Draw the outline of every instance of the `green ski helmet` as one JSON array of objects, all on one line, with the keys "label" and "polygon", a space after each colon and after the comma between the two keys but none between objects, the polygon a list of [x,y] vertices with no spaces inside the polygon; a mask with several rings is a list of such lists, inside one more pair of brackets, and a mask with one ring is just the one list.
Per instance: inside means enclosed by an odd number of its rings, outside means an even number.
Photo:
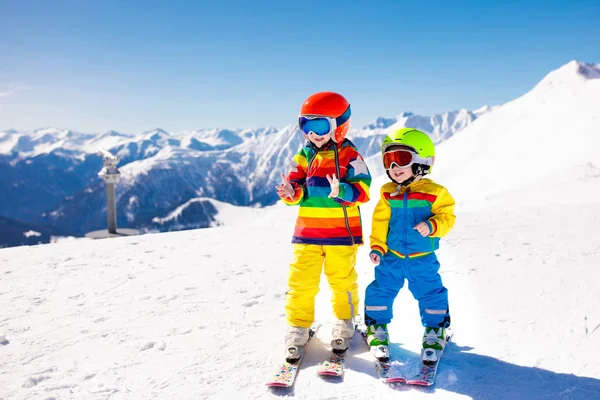
[{"label": "green ski helmet", "polygon": [[421,163],[415,162],[412,166],[414,174],[423,175],[430,173],[435,159],[435,150],[433,142],[429,136],[423,132],[413,128],[402,128],[394,131],[385,137],[381,147],[382,159],[384,154],[387,150],[396,146],[408,147],[416,153],[424,162]]}]

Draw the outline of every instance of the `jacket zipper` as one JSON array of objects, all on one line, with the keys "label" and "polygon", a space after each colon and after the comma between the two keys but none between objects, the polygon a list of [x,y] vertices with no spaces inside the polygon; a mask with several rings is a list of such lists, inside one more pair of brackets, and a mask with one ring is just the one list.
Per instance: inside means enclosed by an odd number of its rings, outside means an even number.
[{"label": "jacket zipper", "polygon": [[405,220],[404,227],[404,254],[407,259],[408,257],[407,235],[408,227],[407,229],[408,222],[407,201],[407,199],[408,189],[406,189],[403,197],[404,211],[404,222]]},{"label": "jacket zipper", "polygon": [[307,179],[308,177],[308,173],[310,170],[312,163],[314,160],[316,156],[318,151],[313,151],[311,157],[308,162],[307,167]]},{"label": "jacket zipper", "polygon": [[[346,228],[349,234],[351,241],[351,245],[355,245],[354,237],[353,236],[350,228],[349,223],[346,207],[346,205],[342,204],[342,208],[343,210]],[[337,148],[337,144],[335,142],[334,145],[334,152],[336,171],[338,180],[340,180],[341,179],[339,163],[339,160]]]}]

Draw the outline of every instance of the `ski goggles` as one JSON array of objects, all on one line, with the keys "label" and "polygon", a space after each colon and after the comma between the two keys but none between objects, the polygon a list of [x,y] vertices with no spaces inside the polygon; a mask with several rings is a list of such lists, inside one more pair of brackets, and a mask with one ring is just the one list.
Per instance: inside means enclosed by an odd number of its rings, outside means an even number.
[{"label": "ski goggles", "polygon": [[336,118],[318,115],[301,115],[299,118],[299,127],[302,132],[307,135],[313,133],[319,136],[324,136],[330,133],[334,133],[337,127],[349,120],[351,113],[350,106],[348,106],[347,110],[340,116]]},{"label": "ski goggles", "polygon": [[421,157],[413,151],[406,149],[397,149],[383,153],[383,163],[386,170],[390,169],[395,165],[401,168],[408,167],[415,163],[420,164],[431,166],[432,162],[431,159]]}]

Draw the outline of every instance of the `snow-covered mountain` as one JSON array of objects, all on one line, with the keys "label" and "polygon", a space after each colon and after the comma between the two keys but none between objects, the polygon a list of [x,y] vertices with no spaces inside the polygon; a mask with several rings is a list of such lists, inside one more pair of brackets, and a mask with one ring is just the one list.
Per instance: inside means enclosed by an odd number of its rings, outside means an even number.
[{"label": "snow-covered mountain", "polygon": [[[278,200],[274,190],[294,153],[304,144],[303,137],[293,124],[281,129],[272,128],[227,130],[212,129],[171,133],[158,129],[135,135],[110,131],[99,134],[82,133],[69,130],[45,129],[22,133],[14,130],[0,132],[0,189],[12,194],[0,200],[0,215],[29,223],[54,226],[73,235],[81,235],[89,231],[103,228],[106,223],[104,185],[96,175],[102,166],[98,148],[104,148],[119,157],[122,179],[117,188],[118,226],[160,231],[177,229],[205,227],[215,223],[215,209],[208,201],[190,201],[196,198],[209,198],[235,205],[260,206],[272,204]],[[352,130],[349,135],[366,157],[378,153],[382,138],[391,129],[420,121],[418,126],[439,141],[449,137],[476,118],[474,113],[461,110],[429,117],[407,116],[388,119],[394,122],[384,128],[375,123],[363,128]]]},{"label": "snow-covered mountain", "polygon": [[[485,115],[439,147],[433,172],[434,177],[439,177],[450,185],[456,185],[464,190],[455,194],[465,201],[478,202],[483,208],[498,193],[523,191],[522,185],[533,186],[539,178],[560,177],[573,167],[571,178],[574,182],[587,179],[587,173],[600,173],[600,65],[572,61],[544,77],[531,91]],[[557,203],[568,202],[571,195],[568,184],[553,195]],[[535,203],[531,198],[524,197],[520,200],[534,207]],[[472,188],[457,184],[465,180],[473,182]],[[599,198],[590,198],[586,200],[600,204]]]},{"label": "snow-covered mountain", "polygon": [[[32,132],[0,131],[0,193],[10,193],[0,198],[0,216],[26,223],[49,225],[76,236],[106,226],[104,185],[97,176],[102,164],[97,149],[104,148],[119,156],[122,179],[117,188],[118,226],[159,231],[209,226],[216,222],[215,209],[207,199],[243,206],[266,206],[278,200],[273,189],[293,154],[303,143],[302,136],[293,124],[284,128],[200,130],[171,133],[157,129],[137,135],[112,131],[96,134],[83,133],[67,130],[43,129]],[[566,159],[597,167],[598,134],[589,139],[589,132],[598,132],[600,95],[598,65],[573,61],[549,74],[526,94],[501,106],[485,107],[472,111],[462,110],[425,117],[405,112],[393,118],[379,118],[364,127],[350,130],[349,136],[365,157],[374,175],[383,174],[379,158],[379,147],[384,136],[391,130],[408,125],[428,132],[439,146],[434,174],[452,182],[464,179],[474,180],[477,191],[493,196],[496,191],[514,189],[514,175],[524,175],[534,179],[545,174],[560,172]],[[516,155],[519,160],[504,164],[494,164],[491,154],[497,147],[505,150],[502,160]],[[553,167],[540,168],[529,161],[537,153],[554,162]],[[560,142],[547,139],[558,129],[563,133]],[[462,147],[469,148],[472,153],[461,152]],[[469,193],[456,193],[466,198]],[[464,160],[453,154],[463,154]]]}]

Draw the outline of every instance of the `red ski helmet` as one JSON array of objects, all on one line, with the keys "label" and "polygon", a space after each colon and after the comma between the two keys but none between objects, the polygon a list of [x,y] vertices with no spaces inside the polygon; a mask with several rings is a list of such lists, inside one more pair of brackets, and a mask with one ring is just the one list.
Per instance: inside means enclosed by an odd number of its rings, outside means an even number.
[{"label": "red ski helmet", "polygon": [[303,124],[303,117],[326,117],[329,122],[330,130],[334,130],[331,136],[333,141],[340,143],[345,137],[348,131],[350,124],[350,118],[351,112],[349,102],[340,94],[333,92],[318,92],[308,97],[304,102],[301,107],[299,120],[301,129]]}]

